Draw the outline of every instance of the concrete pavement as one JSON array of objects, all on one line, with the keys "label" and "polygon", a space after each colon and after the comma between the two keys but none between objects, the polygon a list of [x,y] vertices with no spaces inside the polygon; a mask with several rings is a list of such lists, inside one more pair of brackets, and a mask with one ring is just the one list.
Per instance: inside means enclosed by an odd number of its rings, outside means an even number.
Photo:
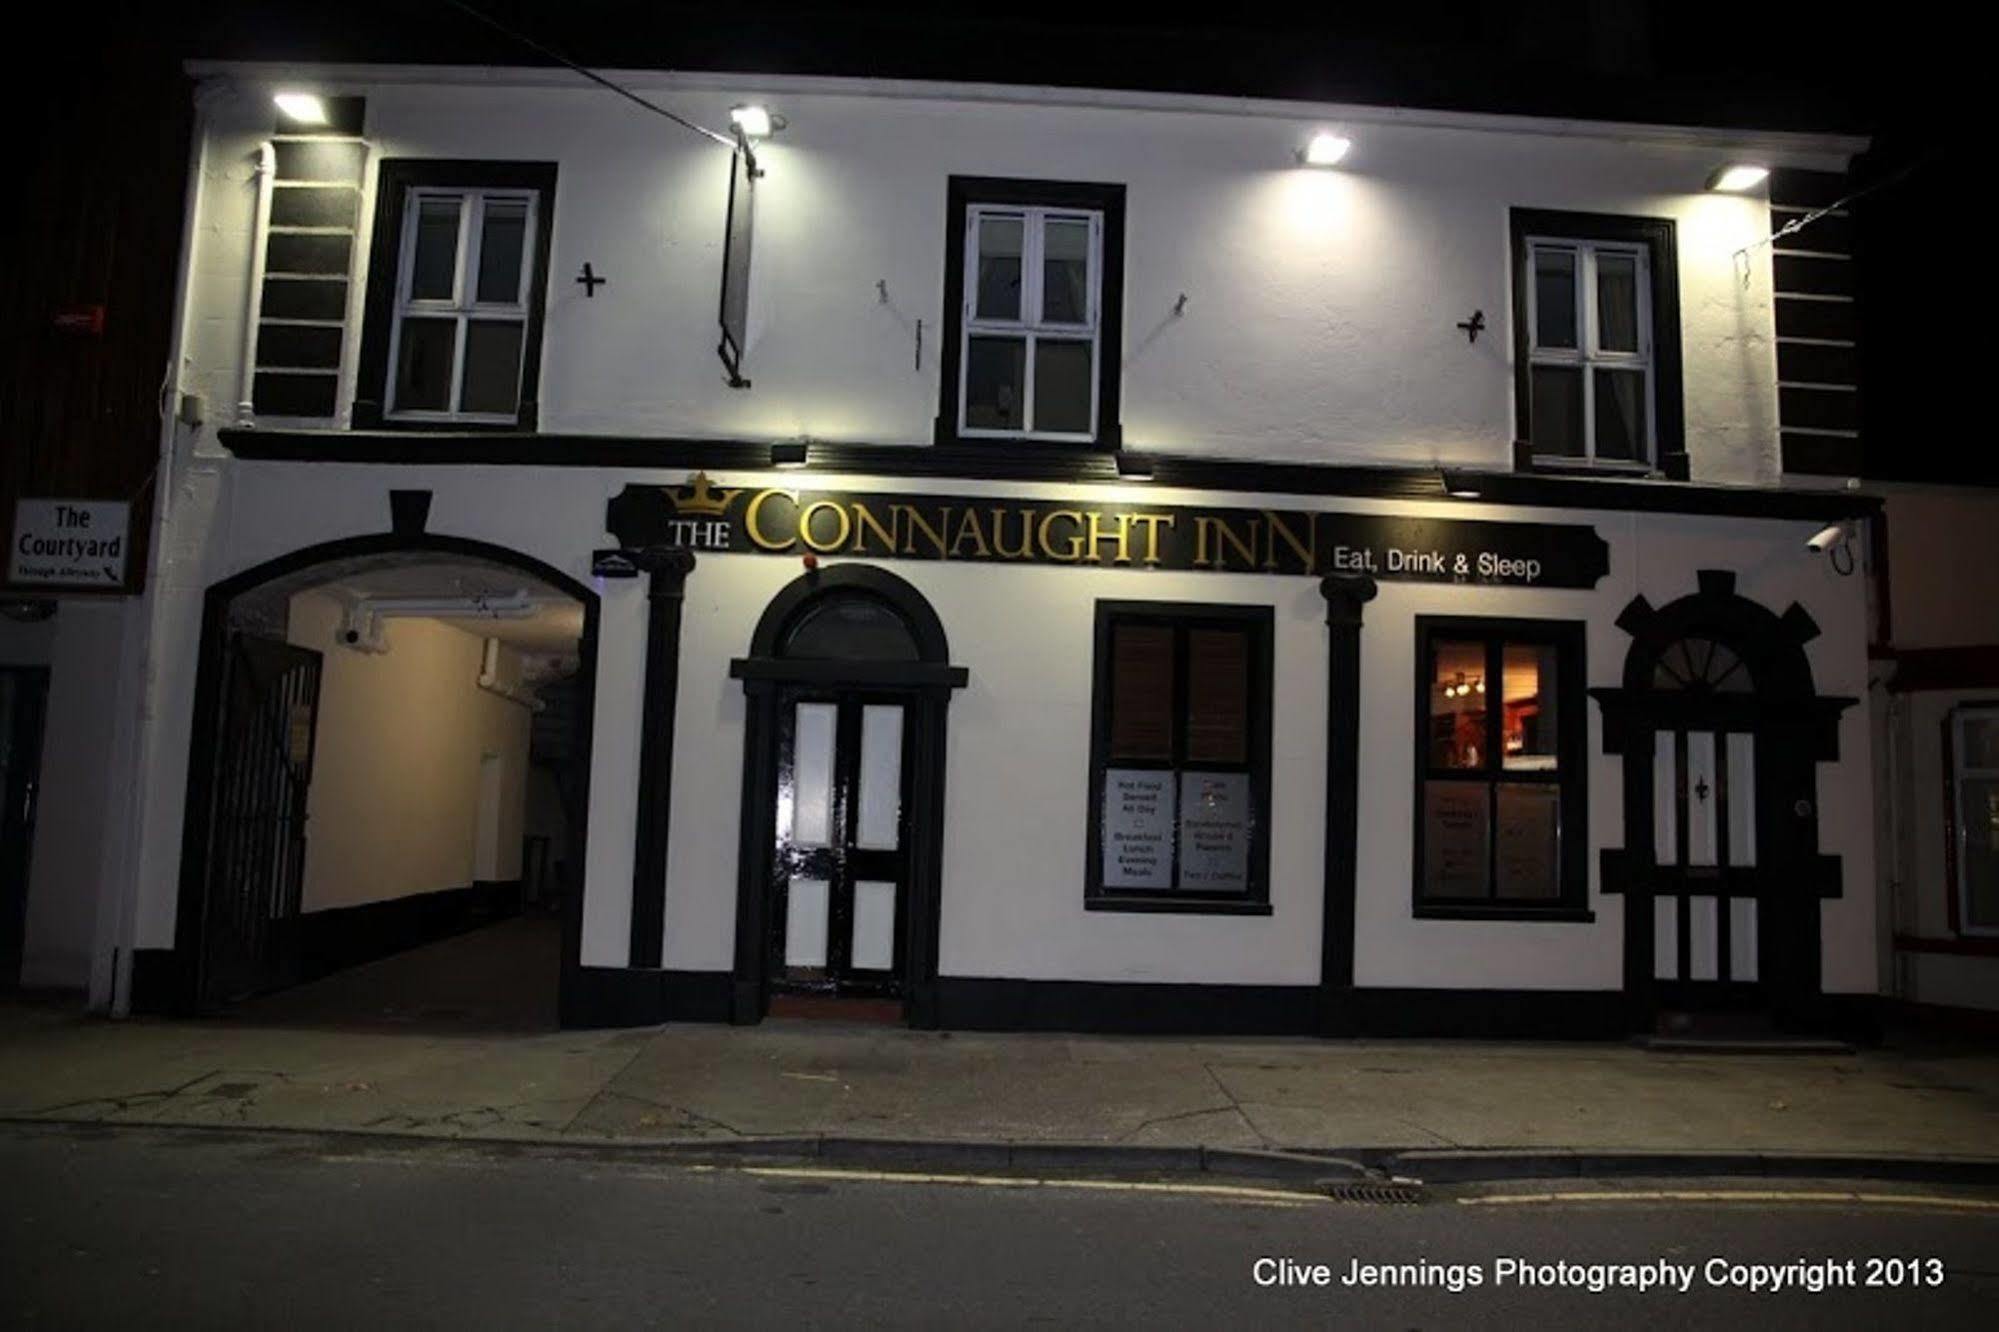
[{"label": "concrete pavement", "polygon": [[753,1029],[709,1026],[513,1035],[309,1028],[213,1020],[108,1022],[45,1006],[0,1004],[0,1118],[35,1121],[226,1126],[581,1143],[729,1144],[770,1137],[1286,1150],[1378,1157],[1396,1150],[1766,1154],[1838,1157],[1982,1158],[1999,1171],[1999,1053],[1962,1047],[1805,1055],[1667,1054],[1625,1045],[1145,1038],[941,1033],[775,1019]]}]

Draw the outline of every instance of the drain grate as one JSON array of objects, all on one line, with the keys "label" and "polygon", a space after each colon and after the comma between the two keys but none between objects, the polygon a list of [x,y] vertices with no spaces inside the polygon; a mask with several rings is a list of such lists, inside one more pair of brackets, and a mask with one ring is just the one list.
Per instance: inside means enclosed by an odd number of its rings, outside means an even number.
[{"label": "drain grate", "polygon": [[1396,1179],[1363,1181],[1343,1180],[1321,1181],[1321,1187],[1330,1199],[1337,1202],[1372,1205],[1417,1205],[1424,1201],[1424,1188],[1419,1181]]}]

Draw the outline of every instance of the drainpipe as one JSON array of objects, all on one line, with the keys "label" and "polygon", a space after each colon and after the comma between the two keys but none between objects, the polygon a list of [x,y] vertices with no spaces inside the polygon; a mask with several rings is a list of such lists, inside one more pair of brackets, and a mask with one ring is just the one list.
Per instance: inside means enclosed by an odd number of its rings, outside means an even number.
[{"label": "drainpipe", "polygon": [[267,264],[267,243],[275,169],[275,149],[270,139],[259,144],[255,172],[257,196],[251,243],[252,247],[242,358],[239,399],[236,415],[237,425],[254,426],[254,407],[253,402],[256,355],[262,296]]},{"label": "drainpipe", "polygon": [[544,709],[545,704],[524,688],[502,684],[498,675],[500,640],[489,637],[484,640],[484,649],[481,672],[477,678],[477,684],[480,689],[538,713]]}]

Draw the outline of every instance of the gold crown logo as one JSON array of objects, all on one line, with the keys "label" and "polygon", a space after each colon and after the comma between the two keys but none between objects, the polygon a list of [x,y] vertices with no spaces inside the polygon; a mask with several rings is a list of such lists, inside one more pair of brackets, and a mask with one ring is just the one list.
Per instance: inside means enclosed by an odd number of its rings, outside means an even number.
[{"label": "gold crown logo", "polygon": [[691,479],[686,494],[676,491],[667,492],[678,512],[685,514],[701,514],[722,515],[736,496],[743,492],[739,489],[714,490],[705,472],[698,472]]}]

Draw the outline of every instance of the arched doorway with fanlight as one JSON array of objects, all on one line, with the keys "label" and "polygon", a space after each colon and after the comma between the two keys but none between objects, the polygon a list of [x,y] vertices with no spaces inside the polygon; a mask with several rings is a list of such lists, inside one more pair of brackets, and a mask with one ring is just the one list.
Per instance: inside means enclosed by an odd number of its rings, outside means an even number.
[{"label": "arched doorway with fanlight", "polygon": [[749,654],[731,664],[748,697],[732,1015],[737,1023],[756,1022],[774,1008],[843,1016],[874,1016],[934,1027],[947,717],[952,693],[966,683],[967,671],[951,664],[944,628],[929,603],[909,582],[876,567],[855,564],[808,571],[776,594],[756,626]]},{"label": "arched doorway with fanlight", "polygon": [[1683,1030],[1692,1024],[1801,1030],[1814,1025],[1820,993],[1820,902],[1841,895],[1840,859],[1819,852],[1816,764],[1837,759],[1839,714],[1857,700],[1818,695],[1804,645],[1819,634],[1811,616],[1795,602],[1781,615],[1737,593],[1732,572],[1702,569],[1697,591],[1656,609],[1642,596],[1627,604],[1616,624],[1631,636],[1620,687],[1591,689],[1602,710],[1605,752],[1623,757],[1625,846],[1602,852],[1603,892],[1625,896],[1625,991],[1635,1029]]}]

